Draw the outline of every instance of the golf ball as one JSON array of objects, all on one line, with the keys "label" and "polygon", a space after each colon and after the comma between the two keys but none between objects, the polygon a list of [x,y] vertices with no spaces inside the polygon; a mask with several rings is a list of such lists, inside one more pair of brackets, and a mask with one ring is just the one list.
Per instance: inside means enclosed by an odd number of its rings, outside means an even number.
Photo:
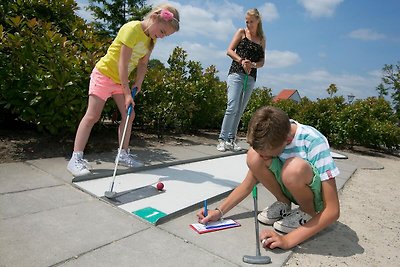
[{"label": "golf ball", "polygon": [[158,182],[156,186],[157,190],[163,190],[164,186],[165,185],[161,182]]},{"label": "golf ball", "polygon": [[[266,248],[272,249],[270,248],[272,247],[270,247],[272,243],[268,243],[266,246]],[[264,239],[262,240],[262,244],[264,244],[268,241],[265,239]]]}]

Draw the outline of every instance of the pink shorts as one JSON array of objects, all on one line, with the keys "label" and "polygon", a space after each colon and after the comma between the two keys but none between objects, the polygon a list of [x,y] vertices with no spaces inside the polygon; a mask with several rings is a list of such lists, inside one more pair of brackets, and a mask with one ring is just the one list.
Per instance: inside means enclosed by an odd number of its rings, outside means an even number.
[{"label": "pink shorts", "polygon": [[111,78],[108,77],[103,74],[96,68],[94,68],[91,74],[90,78],[89,91],[89,95],[94,95],[99,97],[100,98],[105,101],[110,97],[113,95],[118,94],[123,94],[122,85],[114,82]]}]

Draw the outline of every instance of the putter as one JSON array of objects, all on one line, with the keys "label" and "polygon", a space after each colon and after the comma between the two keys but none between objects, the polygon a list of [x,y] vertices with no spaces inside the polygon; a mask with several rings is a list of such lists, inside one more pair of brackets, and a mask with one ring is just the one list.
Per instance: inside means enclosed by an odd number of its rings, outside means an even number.
[{"label": "putter", "polygon": [[[115,181],[116,173],[118,167],[119,159],[126,132],[129,119],[133,108],[132,107],[132,103],[128,108],[126,121],[124,127],[120,145],[119,148],[113,174],[112,181],[110,184],[110,188],[109,191],[105,191],[104,195],[105,197],[110,199],[115,197],[116,196],[116,192],[113,191]],[[137,90],[137,89],[135,86],[132,90],[131,95],[132,93],[132,95],[133,100],[136,94]]]},{"label": "putter", "polygon": [[258,213],[257,198],[257,185],[254,185],[252,193],[253,197],[254,207],[255,230],[256,234],[256,255],[254,256],[248,255],[244,255],[243,258],[243,262],[251,264],[266,264],[271,263],[271,261],[270,257],[266,256],[261,256],[260,249],[259,231],[259,227],[257,217]]}]

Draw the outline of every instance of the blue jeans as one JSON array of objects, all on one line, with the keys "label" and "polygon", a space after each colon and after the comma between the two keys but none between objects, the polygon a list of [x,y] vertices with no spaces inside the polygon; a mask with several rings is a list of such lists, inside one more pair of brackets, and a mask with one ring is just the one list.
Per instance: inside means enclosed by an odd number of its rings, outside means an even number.
[{"label": "blue jeans", "polygon": [[233,73],[227,76],[227,87],[228,85],[227,94],[227,106],[223,120],[219,137],[219,139],[227,141],[233,141],[235,140],[238,127],[241,118],[247,105],[254,88],[255,82],[254,77],[248,76],[247,86],[245,91],[243,91],[244,87],[245,74],[239,73]]}]

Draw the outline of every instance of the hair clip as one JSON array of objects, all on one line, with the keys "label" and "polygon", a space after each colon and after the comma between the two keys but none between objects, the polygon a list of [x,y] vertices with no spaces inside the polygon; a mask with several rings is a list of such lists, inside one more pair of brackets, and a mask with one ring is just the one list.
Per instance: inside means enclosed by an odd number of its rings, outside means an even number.
[{"label": "hair clip", "polygon": [[162,9],[160,14],[161,18],[162,18],[166,21],[168,21],[166,22],[170,21],[174,19],[174,17],[173,13],[166,9]]}]

